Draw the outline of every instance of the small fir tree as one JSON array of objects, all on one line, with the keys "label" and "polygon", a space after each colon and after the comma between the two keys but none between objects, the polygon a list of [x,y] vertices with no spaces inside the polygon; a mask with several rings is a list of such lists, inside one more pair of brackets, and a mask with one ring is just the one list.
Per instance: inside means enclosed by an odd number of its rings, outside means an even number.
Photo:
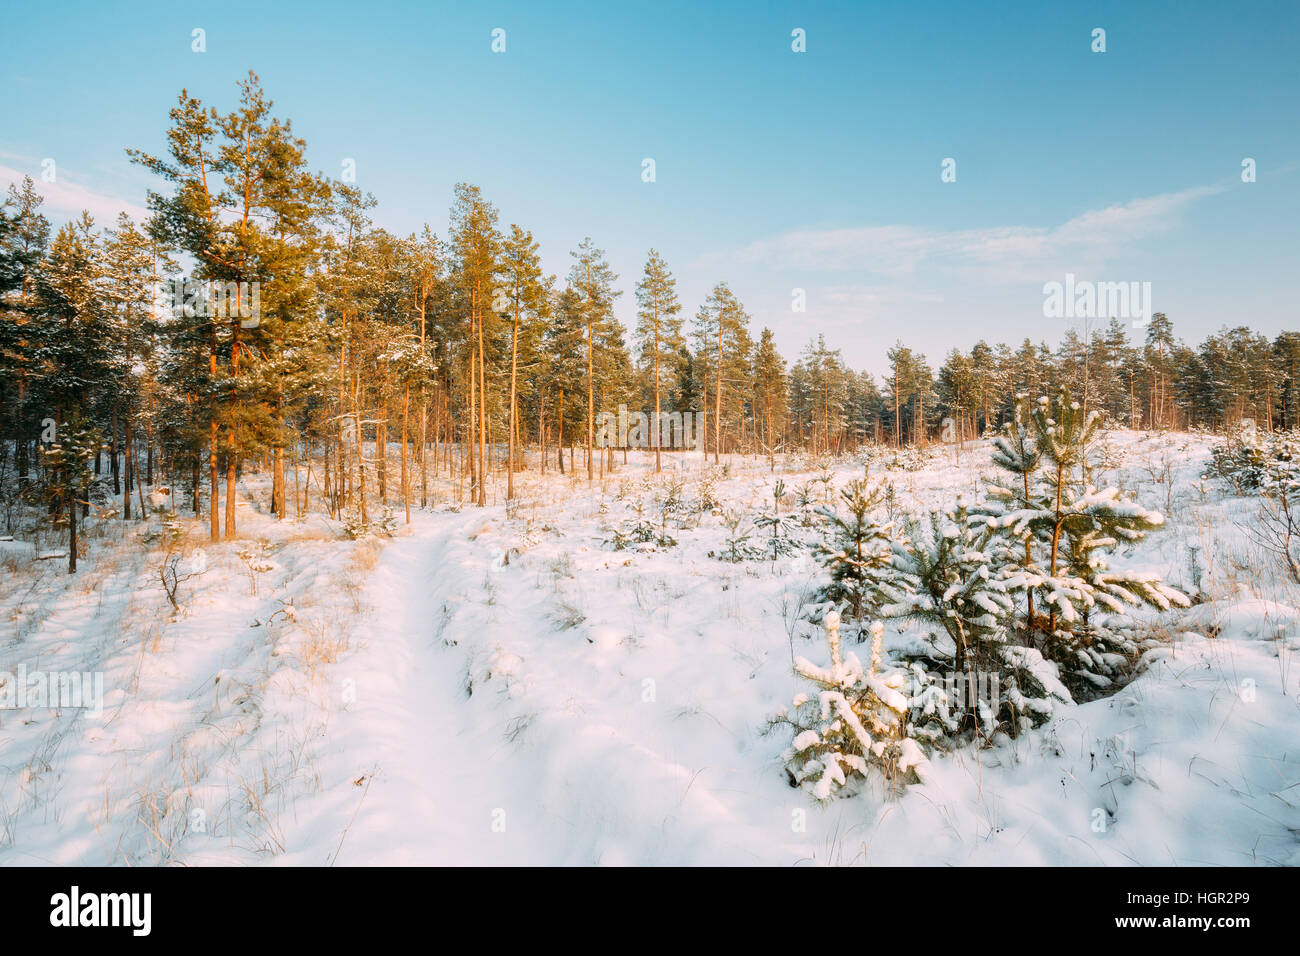
[{"label": "small fir tree", "polygon": [[882,625],[877,621],[870,626],[872,653],[869,665],[865,668],[853,652],[843,652],[839,631],[840,615],[832,610],[824,619],[830,655],[829,667],[818,667],[802,657],[795,660],[795,672],[815,685],[813,694],[799,693],[792,705],[773,716],[772,725],[790,725],[794,734],[791,745],[783,754],[791,785],[802,787],[819,800],[854,791],[868,776],[871,766],[877,768],[887,780],[900,782],[923,774],[925,757],[916,741],[904,735],[904,720],[909,700],[902,690],[907,679],[904,671],[881,672]]},{"label": "small fir tree", "polygon": [[763,510],[754,520],[755,527],[767,536],[764,544],[765,556],[774,563],[778,558],[795,553],[800,548],[800,543],[795,533],[795,523],[791,515],[781,513],[781,502],[785,495],[785,485],[783,480],[777,479],[772,490],[772,507],[770,511]]},{"label": "small fir tree", "polygon": [[1131,606],[1148,605],[1162,610],[1191,604],[1187,597],[1152,573],[1110,570],[1105,557],[1119,545],[1136,543],[1163,525],[1163,516],[1121,496],[1117,488],[1097,489],[1091,482],[1094,472],[1090,454],[1099,432],[1100,415],[1086,412],[1063,390],[1054,401],[1043,397],[1028,416],[1037,468],[1025,471],[1027,494],[1008,494],[1005,486],[994,485],[986,502],[970,520],[1025,547],[1026,558],[1008,575],[1008,584],[1035,599],[1041,612],[1026,618],[1026,637],[1040,642],[1045,655],[1063,665],[1065,675],[1076,689],[1108,687],[1112,676],[1136,650],[1106,630],[1094,611],[1121,613]]},{"label": "small fir tree", "polygon": [[860,641],[862,624],[868,616],[889,615],[907,611],[912,581],[894,565],[893,525],[877,523],[871,515],[884,499],[883,489],[856,478],[839,493],[844,512],[824,507],[818,512],[826,521],[827,539],[819,548],[820,561],[830,571],[831,581],[818,595],[820,601],[843,607],[858,631]]},{"label": "small fir tree", "polygon": [[917,581],[910,616],[937,630],[930,637],[935,651],[924,660],[913,660],[913,696],[911,718],[917,736],[930,740],[976,732],[987,738],[1000,728],[1014,735],[1052,715],[1052,699],[1067,701],[1071,698],[1037,650],[1010,644],[1008,629],[1015,605],[1007,571],[1018,552],[998,535],[970,523],[966,508],[960,501],[952,510],[931,513],[927,520],[909,522],[906,546],[899,549],[899,565]]}]

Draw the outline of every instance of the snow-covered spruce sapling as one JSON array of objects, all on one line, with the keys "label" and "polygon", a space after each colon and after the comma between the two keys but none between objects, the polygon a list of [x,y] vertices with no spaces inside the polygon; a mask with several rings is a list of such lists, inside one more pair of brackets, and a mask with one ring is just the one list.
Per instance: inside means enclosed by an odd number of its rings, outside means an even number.
[{"label": "snow-covered spruce sapling", "polygon": [[913,661],[913,695],[909,720],[916,736],[933,741],[977,731],[988,738],[1000,727],[1014,736],[1051,715],[1053,697],[1067,702],[1071,698],[1037,650],[1009,644],[1008,627],[1015,605],[1005,570],[1014,557],[1005,540],[988,530],[971,525],[960,499],[954,508],[908,522],[906,543],[897,549],[899,566],[916,582],[909,615],[934,629],[930,637],[934,653]]},{"label": "snow-covered spruce sapling", "polygon": [[670,520],[674,521],[680,529],[689,509],[684,494],[684,481],[679,477],[671,477],[666,480],[660,504],[660,513],[661,533],[667,538],[667,525]]},{"label": "snow-covered spruce sapling", "polygon": [[397,519],[392,509],[385,507],[378,518],[370,520],[358,509],[351,509],[344,514],[344,535],[351,540],[360,540],[373,535],[392,538],[397,532]]},{"label": "snow-covered spruce sapling", "polygon": [[799,547],[798,539],[794,535],[793,520],[790,516],[781,514],[781,502],[785,494],[785,485],[783,480],[777,479],[772,490],[772,511],[763,511],[754,519],[754,523],[759,532],[766,535],[765,547],[765,556],[772,561],[795,552]]},{"label": "snow-covered spruce sapling", "polygon": [[817,494],[814,481],[808,481],[799,485],[795,491],[795,501],[800,517],[800,523],[805,527],[811,527],[818,523],[819,517]]},{"label": "snow-covered spruce sapling", "polygon": [[[1072,623],[1081,619],[1086,631],[1091,610],[1096,605],[1120,614],[1126,605],[1147,604],[1167,611],[1172,604],[1186,606],[1190,603],[1182,593],[1162,583],[1158,574],[1108,571],[1104,556],[1122,543],[1136,543],[1164,524],[1164,516],[1121,496],[1117,488],[1098,489],[1091,484],[1093,465],[1089,455],[1100,424],[1099,412],[1086,412],[1063,390],[1053,403],[1041,398],[1032,415],[1037,444],[1043,456],[1051,505],[1051,534],[1047,558],[1049,623],[1054,632],[1059,616]],[[1075,580],[1061,582],[1062,572]]]},{"label": "snow-covered spruce sapling", "polygon": [[1117,488],[1097,489],[1092,484],[1093,467],[1089,455],[1099,427],[1099,415],[1086,412],[1063,391],[1054,401],[1042,398],[1028,415],[1038,467],[1028,474],[1028,496],[999,494],[995,485],[983,507],[972,510],[972,521],[1022,544],[1028,557],[1008,576],[1009,585],[1023,590],[1037,601],[1038,613],[1026,619],[1026,637],[1041,640],[1045,655],[1062,664],[1066,674],[1083,680],[1074,686],[1108,687],[1110,674],[1126,662],[1106,641],[1115,639],[1096,617],[1097,612],[1121,614],[1130,606],[1147,605],[1163,610],[1191,604],[1187,597],[1152,573],[1110,570],[1105,557],[1121,544],[1134,544],[1164,524],[1163,516],[1121,496]]},{"label": "snow-covered spruce sapling", "polygon": [[1014,601],[1003,572],[1005,547],[988,529],[978,530],[969,525],[966,507],[960,502],[947,512],[931,512],[925,520],[910,520],[906,527],[906,545],[898,549],[898,563],[916,584],[908,612],[926,623],[939,626],[953,644],[952,660],[957,670],[964,672],[970,667],[978,668],[986,664],[985,644],[1006,639],[1006,622],[1014,610]]},{"label": "snow-covered spruce sapling", "polygon": [[831,462],[827,461],[820,464],[820,474],[813,480],[822,485],[822,493],[823,499],[826,504],[832,504],[835,491],[835,485],[834,481],[835,475]]},{"label": "snow-covered spruce sapling", "polygon": [[750,542],[752,527],[747,526],[747,519],[743,512],[737,509],[728,509],[723,516],[723,523],[727,531],[724,547],[717,552],[717,557],[722,560],[737,563],[758,556],[758,551]]},{"label": "snow-covered spruce sapling", "polygon": [[[993,439],[991,462],[998,471],[988,479],[986,493],[991,506],[984,512],[1001,520],[1009,515],[1045,514],[1049,501],[1038,486],[1037,475],[1042,460],[1031,433],[1032,406],[1024,393],[1018,395],[1013,420],[1004,427],[1003,433]],[[1033,587],[1027,585],[1039,577],[1035,564],[1033,535],[1027,526],[1009,537],[1019,537],[1022,556],[1016,562],[1026,599],[1026,625],[1029,630],[1035,629],[1036,616]]]},{"label": "snow-covered spruce sapling", "polygon": [[363,518],[359,509],[351,508],[343,515],[343,525],[344,535],[351,540],[361,540],[368,534],[369,522]]},{"label": "snow-covered spruce sapling", "polygon": [[900,514],[900,508],[896,489],[892,481],[887,481],[884,485],[884,504],[888,522],[894,522]]},{"label": "snow-covered spruce sapling", "polygon": [[882,489],[855,478],[840,493],[843,512],[829,508],[818,509],[826,524],[826,539],[818,548],[819,560],[830,573],[830,583],[819,592],[818,600],[842,607],[861,634],[861,627],[867,617],[896,614],[907,610],[911,581],[894,563],[893,525],[878,523],[871,515],[885,497]]},{"label": "snow-covered spruce sapling", "polygon": [[1211,459],[1204,472],[1205,477],[1218,479],[1226,483],[1238,494],[1248,494],[1258,491],[1264,483],[1268,474],[1270,461],[1273,457],[1272,450],[1254,422],[1249,419],[1240,423],[1224,441],[1215,444],[1211,450]]},{"label": "snow-covered spruce sapling", "polygon": [[654,526],[645,520],[643,503],[638,499],[632,509],[633,514],[611,529],[612,535],[605,541],[615,550],[624,550],[636,545],[651,542],[654,537]]},{"label": "snow-covered spruce sapling", "polygon": [[839,613],[832,611],[824,619],[830,659],[829,667],[819,667],[802,657],[795,659],[795,673],[814,684],[814,692],[797,694],[791,708],[784,708],[772,718],[771,726],[789,725],[793,733],[792,743],[783,754],[791,786],[800,786],[819,800],[856,790],[874,766],[888,782],[902,783],[922,773],[926,758],[916,741],[904,736],[904,720],[909,700],[902,690],[908,677],[903,671],[881,672],[882,625],[877,621],[870,626],[872,654],[869,666],[865,668],[853,652],[845,652],[841,646]]},{"label": "snow-covered spruce sapling", "polygon": [[642,500],[638,497],[632,510],[632,516],[624,520],[613,531],[613,535],[609,542],[617,550],[622,550],[639,545],[652,543],[661,547],[671,547],[677,544],[676,540],[667,534],[666,523],[658,527],[646,516]]}]

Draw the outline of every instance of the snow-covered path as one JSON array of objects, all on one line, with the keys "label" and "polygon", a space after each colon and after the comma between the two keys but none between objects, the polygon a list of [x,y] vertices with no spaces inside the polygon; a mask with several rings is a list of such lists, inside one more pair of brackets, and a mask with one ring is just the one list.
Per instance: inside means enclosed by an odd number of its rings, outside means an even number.
[{"label": "snow-covered path", "polygon": [[[276,862],[297,863],[337,863],[486,864],[706,861],[787,863],[809,854],[796,841],[789,846],[791,810],[803,802],[779,777],[751,765],[707,767],[700,757],[745,747],[761,723],[745,715],[732,731],[692,708],[672,708],[661,724],[663,704],[645,698],[642,679],[623,670],[635,647],[609,639],[610,625],[558,631],[549,616],[554,596],[516,559],[512,565],[495,546],[483,513],[442,513],[419,517],[413,532],[385,547],[366,587],[367,622],[358,635],[356,654],[336,667],[339,692],[355,696],[333,720],[319,771],[325,791],[296,808],[299,830],[286,829],[291,850]],[[330,834],[346,834],[338,845],[329,845]]]},{"label": "snow-covered path", "polygon": [[312,848],[280,857],[280,863],[322,863],[318,851],[333,833],[343,837],[330,851],[328,861],[342,865],[391,864],[543,863],[528,841],[511,838],[514,831],[528,832],[529,806],[517,800],[520,782],[512,779],[507,742],[487,725],[474,726],[459,653],[439,636],[440,596],[454,574],[452,546],[475,516],[445,514],[421,517],[415,532],[386,546],[364,592],[365,622],[356,634],[358,654],[334,669],[343,710],[331,728],[331,736],[347,746],[323,761],[322,777],[340,772],[353,779],[353,803],[324,794],[325,808],[297,812],[307,831],[291,835],[291,843]]}]

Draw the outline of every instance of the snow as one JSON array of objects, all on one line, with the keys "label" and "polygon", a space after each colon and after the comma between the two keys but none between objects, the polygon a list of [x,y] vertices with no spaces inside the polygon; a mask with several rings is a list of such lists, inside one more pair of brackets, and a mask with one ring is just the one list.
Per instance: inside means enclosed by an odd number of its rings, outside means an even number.
[{"label": "snow", "polygon": [[[799,613],[825,577],[811,554],[732,563],[709,556],[727,547],[723,511],[769,505],[775,476],[792,488],[821,476],[825,462],[731,460],[730,475],[712,483],[720,505],[695,528],[668,528],[680,544],[613,551],[610,531],[641,502],[655,523],[653,458],[636,456],[589,491],[584,475],[521,473],[519,506],[450,509],[445,492],[391,539],[346,540],[339,525],[319,517],[277,523],[261,511],[267,485],[256,473],[244,479],[240,540],[207,544],[204,521],[192,522],[176,616],[158,584],[159,544],[141,542],[133,525],[88,523],[89,552],[75,577],[25,541],[0,542],[0,675],[23,664],[47,671],[104,673],[104,710],[0,710],[0,865],[21,864],[984,864],[1187,865],[1300,864],[1300,592],[1245,533],[1256,506],[1199,480],[1210,444],[1202,437],[1121,432],[1110,436],[1122,462],[1106,480],[1168,518],[1161,531],[1112,555],[1116,573],[1152,574],[1210,599],[1187,609],[1130,611],[1173,639],[1148,655],[1145,673],[1114,695],[1077,706],[1035,650],[1019,651],[1057,700],[1050,721],[1031,733],[987,748],[928,755],[910,744],[901,756],[922,778],[899,795],[879,786],[821,804],[788,785],[780,754],[793,743],[766,720],[811,687],[794,668],[830,675],[825,633]],[[873,478],[889,480],[905,513],[979,496],[989,447],[943,448],[918,471],[871,465]],[[695,455],[665,457],[693,497],[706,468]],[[889,621],[881,654],[924,641],[915,624]],[[863,474],[859,461],[834,462],[836,487]],[[843,669],[860,669],[865,649],[845,636]],[[1188,554],[1198,553],[1204,580],[1192,582]],[[821,779],[828,785],[845,773],[833,760]],[[899,691],[878,678],[879,692],[900,704]],[[1171,460],[1172,488],[1154,477]],[[806,733],[792,741],[798,750],[818,742]]]}]

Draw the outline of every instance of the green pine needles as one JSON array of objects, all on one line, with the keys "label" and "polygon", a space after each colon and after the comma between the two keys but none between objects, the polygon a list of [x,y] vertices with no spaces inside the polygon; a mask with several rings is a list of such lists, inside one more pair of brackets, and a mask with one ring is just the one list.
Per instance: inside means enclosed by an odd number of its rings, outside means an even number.
[{"label": "green pine needles", "polygon": [[818,599],[841,609],[853,624],[860,640],[865,620],[871,616],[887,616],[907,610],[911,581],[895,564],[893,524],[877,522],[871,514],[884,502],[885,494],[882,488],[861,478],[850,482],[839,494],[841,509],[822,507],[817,512],[826,522],[827,538],[818,548],[819,559],[830,572],[830,583],[818,594]]},{"label": "green pine needles", "polygon": [[1100,489],[1094,485],[1094,450],[1100,427],[1098,412],[1087,412],[1063,390],[1055,399],[1040,398],[1035,405],[1022,398],[1014,422],[995,440],[993,461],[1002,473],[990,483],[985,501],[970,511],[969,522],[1007,545],[1005,573],[1008,589],[1025,595],[1025,612],[1016,627],[1027,644],[1038,644],[1045,656],[1062,664],[1062,678],[1077,689],[1109,687],[1132,650],[1107,629],[1107,620],[1142,604],[1162,610],[1191,604],[1186,596],[1150,572],[1112,570],[1107,559],[1117,547],[1135,544],[1164,524],[1163,516],[1122,495],[1116,487]]}]

